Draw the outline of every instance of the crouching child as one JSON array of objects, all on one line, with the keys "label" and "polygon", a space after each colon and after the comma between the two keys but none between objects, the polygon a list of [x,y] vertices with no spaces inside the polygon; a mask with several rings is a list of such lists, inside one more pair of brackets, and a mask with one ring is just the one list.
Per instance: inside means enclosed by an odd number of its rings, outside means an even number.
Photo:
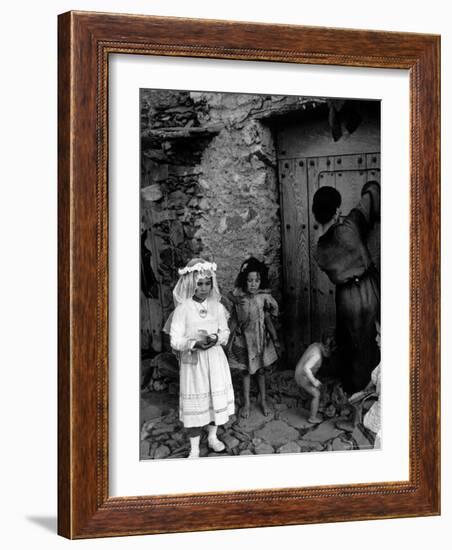
[{"label": "crouching child", "polygon": [[310,407],[310,415],[307,421],[314,424],[322,423],[322,418],[318,415],[321,382],[316,376],[325,359],[330,357],[335,348],[335,340],[332,331],[324,334],[321,342],[314,342],[307,348],[297,363],[295,370],[295,380],[298,386],[303,389],[312,397]]}]

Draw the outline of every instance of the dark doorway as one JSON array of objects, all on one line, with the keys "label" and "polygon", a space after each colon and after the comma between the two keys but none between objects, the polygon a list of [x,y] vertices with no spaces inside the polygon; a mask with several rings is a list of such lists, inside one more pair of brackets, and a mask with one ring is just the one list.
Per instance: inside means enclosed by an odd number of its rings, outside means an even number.
[{"label": "dark doorway", "polygon": [[[311,211],[313,195],[320,186],[333,186],[341,193],[342,201],[341,211],[344,216],[359,202],[363,185],[370,180],[380,181],[380,129],[379,102],[363,102],[360,111],[363,121],[353,134],[346,134],[335,142],[332,133],[328,110],[324,104],[319,108],[310,110],[304,117],[298,114],[290,120],[278,121],[275,132],[281,202],[281,225],[284,302],[284,333],[289,365],[293,366],[308,345],[314,341],[319,341],[324,330],[335,326],[335,299],[334,286],[316,264],[313,255],[321,229],[316,223]],[[380,258],[380,226],[373,228],[368,244],[375,263],[379,268]]]}]

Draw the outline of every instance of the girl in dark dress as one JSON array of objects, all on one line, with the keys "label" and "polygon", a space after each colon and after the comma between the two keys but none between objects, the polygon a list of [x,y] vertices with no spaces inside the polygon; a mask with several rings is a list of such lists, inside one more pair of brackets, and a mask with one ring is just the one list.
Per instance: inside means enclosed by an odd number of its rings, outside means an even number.
[{"label": "girl in dark dress", "polygon": [[327,186],[319,188],[314,195],[312,208],[315,219],[322,225],[323,232],[317,243],[315,258],[321,270],[324,271],[336,288],[336,334],[341,374],[344,389],[351,394],[362,389],[368,384],[372,371],[380,361],[379,350],[376,344],[376,322],[380,317],[380,289],[378,273],[373,263],[366,245],[367,235],[380,215],[380,187],[377,181],[370,181],[363,186],[360,203],[345,217],[340,219],[341,194],[335,189]]},{"label": "girl in dark dress", "polygon": [[268,287],[268,269],[264,264],[252,256],[243,263],[237,276],[235,289],[229,294],[233,307],[230,322],[231,335],[229,347],[229,358],[231,367],[242,371],[244,405],[239,413],[242,418],[248,418],[250,413],[250,390],[251,376],[257,374],[262,412],[267,417],[271,412],[267,403],[265,373],[278,358],[280,348],[276,332],[272,320],[278,316],[278,304],[272,296]]}]

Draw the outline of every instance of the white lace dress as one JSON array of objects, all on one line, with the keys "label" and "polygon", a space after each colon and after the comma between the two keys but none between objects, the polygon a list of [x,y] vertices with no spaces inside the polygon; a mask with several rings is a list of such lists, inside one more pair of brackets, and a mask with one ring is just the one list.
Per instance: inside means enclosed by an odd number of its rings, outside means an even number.
[{"label": "white lace dress", "polygon": [[[221,345],[227,345],[229,333],[226,310],[219,301],[209,300],[201,304],[189,298],[175,309],[172,319],[170,333],[172,348],[179,352],[180,372],[180,383],[179,416],[185,427],[201,427],[213,422],[217,425],[225,424],[235,411],[234,404],[234,395],[228,361]],[[206,350],[193,349],[195,342],[200,339],[199,331],[205,331],[209,334],[218,334],[218,340],[216,345]]]}]

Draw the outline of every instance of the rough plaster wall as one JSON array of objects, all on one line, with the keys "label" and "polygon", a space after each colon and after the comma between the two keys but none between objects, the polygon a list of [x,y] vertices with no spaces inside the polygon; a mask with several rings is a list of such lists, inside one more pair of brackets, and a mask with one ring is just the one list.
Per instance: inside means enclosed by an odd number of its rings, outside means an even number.
[{"label": "rough plaster wall", "polygon": [[281,246],[278,184],[276,174],[276,157],[272,132],[261,119],[274,114],[278,115],[305,108],[306,98],[241,94],[142,90],[141,119],[142,127],[142,217],[143,229],[149,229],[151,237],[152,267],[160,283],[159,301],[148,300],[142,310],[142,341],[144,346],[156,348],[156,332],[172,308],[171,291],[177,279],[177,269],[193,256],[200,256],[218,262],[218,278],[224,295],[232,288],[241,264],[250,254],[265,262],[269,269],[271,288],[276,298],[280,301],[282,281],[280,253]]},{"label": "rough plaster wall", "polygon": [[280,268],[279,264],[280,246],[279,198],[274,167],[265,163],[259,156],[258,152],[268,148],[270,140],[269,131],[254,121],[249,121],[243,128],[224,130],[213,140],[204,152],[201,163],[202,174],[200,185],[205,193],[204,204],[206,208],[206,214],[201,216],[201,223],[196,235],[202,241],[204,248],[203,253],[217,262],[219,267],[218,278],[224,290],[233,288],[234,281],[242,262],[248,257],[252,255],[265,262],[270,268],[271,283],[275,290],[279,292],[280,282]]},{"label": "rough plaster wall", "polygon": [[224,129],[207,146],[202,157],[200,185],[204,192],[208,215],[202,216],[201,223],[196,235],[203,243],[204,255],[216,261],[219,267],[218,278],[224,292],[233,288],[234,282],[241,264],[247,258],[252,255],[265,262],[270,272],[270,283],[275,294],[279,296],[281,291],[279,196],[276,174],[276,162],[273,138],[269,129],[253,118],[253,114],[263,109],[265,96],[239,94],[191,93],[194,102],[209,106],[204,115],[203,123],[220,124]]}]

